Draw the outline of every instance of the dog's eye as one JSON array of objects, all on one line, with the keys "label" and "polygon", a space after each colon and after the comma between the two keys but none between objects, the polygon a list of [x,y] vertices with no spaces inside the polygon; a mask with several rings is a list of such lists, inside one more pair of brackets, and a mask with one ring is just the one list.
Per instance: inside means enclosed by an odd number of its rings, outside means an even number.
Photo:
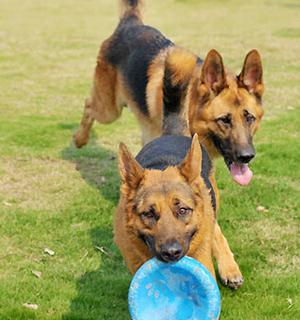
[{"label": "dog's eye", "polygon": [[249,124],[253,123],[256,119],[254,115],[253,115],[247,111],[245,109],[244,115],[246,119],[246,120]]},{"label": "dog's eye", "polygon": [[156,210],[152,208],[148,211],[145,211],[141,214],[142,218],[152,219],[156,218],[154,219],[157,219],[157,215],[155,211]]},{"label": "dog's eye", "polygon": [[177,216],[183,217],[189,214],[189,212],[190,214],[192,210],[190,208],[180,207],[178,210],[177,214],[179,215]]},{"label": "dog's eye", "polygon": [[225,115],[227,116],[224,116],[217,118],[217,122],[222,124],[226,126],[231,126],[232,122],[231,117],[230,115]]}]

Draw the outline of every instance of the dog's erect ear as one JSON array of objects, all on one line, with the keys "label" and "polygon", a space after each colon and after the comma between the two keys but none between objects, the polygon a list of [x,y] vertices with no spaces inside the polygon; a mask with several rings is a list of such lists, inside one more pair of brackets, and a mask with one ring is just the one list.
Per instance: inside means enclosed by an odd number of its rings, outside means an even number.
[{"label": "dog's erect ear", "polygon": [[179,167],[179,169],[182,175],[190,182],[194,181],[196,178],[200,176],[202,159],[202,151],[199,143],[198,136],[196,133],[193,137],[191,147],[182,163]]},{"label": "dog's erect ear", "polygon": [[144,169],[143,171],[143,169],[134,158],[125,145],[126,144],[120,143],[119,150],[119,170],[121,178],[122,183],[126,185],[132,189],[136,189],[138,186],[143,176]]},{"label": "dog's erect ear", "polygon": [[214,49],[213,49],[211,50],[210,50],[206,57],[202,67],[201,76],[201,83],[204,84],[211,90],[216,94],[218,94],[226,87],[227,87],[225,70],[224,67],[222,58],[220,54]]},{"label": "dog's erect ear", "polygon": [[251,93],[255,95],[259,98],[261,98],[264,90],[263,81],[263,69],[262,65],[261,58],[257,50],[253,49],[247,55],[244,62],[243,68],[238,78],[238,83],[239,87],[245,88]]}]

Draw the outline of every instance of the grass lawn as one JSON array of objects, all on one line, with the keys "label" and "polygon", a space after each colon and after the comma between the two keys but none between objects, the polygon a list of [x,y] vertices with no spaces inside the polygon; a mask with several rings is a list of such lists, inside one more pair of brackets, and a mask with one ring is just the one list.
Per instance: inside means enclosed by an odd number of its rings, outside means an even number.
[{"label": "grass lawn", "polygon": [[[118,19],[117,1],[105,0],[80,1],[76,0],[0,0],[0,249],[0,320],[39,319],[74,319],[124,320],[129,319],[127,308],[127,290],[131,278],[112,240],[112,216],[118,200],[119,190],[116,155],[118,144],[122,139],[134,153],[140,149],[140,132],[133,115],[124,111],[122,118],[112,125],[105,126],[95,125],[89,145],[81,150],[74,149],[71,138],[81,118],[83,102],[89,93],[94,65],[100,43],[113,31]],[[279,319],[300,319],[300,220],[300,61],[300,6],[297,0],[270,1],[244,1],[148,0],[145,22],[157,27],[177,43],[196,52],[202,57],[213,47],[223,54],[225,64],[232,70],[239,70],[246,53],[254,47],[259,49],[264,60],[266,91],[265,98],[265,118],[256,137],[257,156],[252,166],[255,177],[250,187],[242,188],[233,183],[222,161],[218,161],[217,179],[222,198],[219,220],[240,265],[245,279],[244,287],[235,292],[220,286],[223,300],[222,319]],[[23,307],[24,303],[39,305],[37,311]],[[268,212],[256,212],[257,205],[266,207]],[[44,248],[54,250],[54,256],[45,253]],[[34,276],[33,271],[42,272],[40,277]]]}]

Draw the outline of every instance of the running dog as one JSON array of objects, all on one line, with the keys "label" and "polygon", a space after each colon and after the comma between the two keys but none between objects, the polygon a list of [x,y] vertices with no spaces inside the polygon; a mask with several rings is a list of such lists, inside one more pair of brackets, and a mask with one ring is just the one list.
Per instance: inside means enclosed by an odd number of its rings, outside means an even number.
[{"label": "running dog", "polygon": [[[81,147],[87,143],[89,138],[89,133],[95,119],[101,123],[110,123],[119,118],[125,105],[129,106],[137,118],[142,130],[143,145],[161,135],[163,131],[168,133],[168,123],[163,123],[164,114],[163,107],[164,88],[163,82],[166,60],[166,56],[172,55],[173,62],[173,72],[179,80],[179,87],[184,93],[184,99],[182,103],[186,108],[188,115],[188,131],[193,135],[197,132],[200,143],[204,144],[211,158],[222,155],[234,180],[242,185],[247,185],[253,176],[248,164],[255,154],[252,138],[258,127],[263,114],[262,104],[263,86],[263,70],[259,53],[255,50],[250,51],[246,56],[241,73],[237,77],[225,69],[221,55],[215,50],[210,51],[204,61],[189,51],[175,45],[157,30],[143,24],[141,14],[142,4],[140,0],[122,0],[123,7],[120,22],[112,36],[103,42],[98,56],[91,96],[86,101],[83,115],[79,129],[75,135],[74,140],[77,147]],[[217,260],[220,277],[227,286],[234,288],[239,287],[243,281],[242,275],[224,236],[216,222],[214,235],[213,254]],[[216,191],[217,207],[219,202],[219,195]],[[179,127],[178,131],[187,130]]]},{"label": "running dog", "polygon": [[[163,114],[162,101],[162,81],[167,53],[179,48],[157,30],[142,23],[141,10],[142,2],[138,0],[122,0],[123,7],[120,22],[112,36],[103,42],[98,56],[91,96],[86,102],[80,127],[74,138],[77,147],[81,147],[88,142],[90,130],[95,119],[101,123],[110,123],[116,120],[120,116],[125,105],[130,106],[139,123],[142,130],[142,140],[144,144],[161,135]],[[262,103],[263,87],[263,72],[260,54],[255,50],[250,51],[246,56],[241,73],[237,76],[225,70],[221,56],[216,50],[211,50],[204,61],[183,48],[177,59],[178,72],[184,76],[184,86],[187,91],[186,102],[189,108],[189,121],[191,134],[198,134],[200,142],[205,145],[211,158],[222,155],[234,181],[242,185],[247,185],[251,181],[252,173],[247,164],[255,157],[255,150],[252,142],[252,138],[258,127],[263,114]]]}]

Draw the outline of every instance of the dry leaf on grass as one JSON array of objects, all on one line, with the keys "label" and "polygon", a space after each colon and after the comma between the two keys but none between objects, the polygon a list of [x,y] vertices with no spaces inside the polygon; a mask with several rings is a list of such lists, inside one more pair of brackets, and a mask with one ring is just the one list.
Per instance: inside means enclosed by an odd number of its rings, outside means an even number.
[{"label": "dry leaf on grass", "polygon": [[34,270],[32,270],[32,273],[35,277],[40,278],[41,278],[42,274],[42,272]]},{"label": "dry leaf on grass", "polygon": [[22,305],[26,308],[33,310],[37,310],[38,309],[38,305],[37,304],[33,304],[25,303]]},{"label": "dry leaf on grass", "polygon": [[287,299],[288,305],[288,309],[289,309],[293,306],[293,302],[291,298],[289,298]]},{"label": "dry leaf on grass", "polygon": [[108,256],[109,257],[113,257],[113,254],[108,252],[103,246],[99,247],[101,246],[95,246],[96,249],[102,253]]},{"label": "dry leaf on grass", "polygon": [[6,201],[3,201],[3,204],[8,207],[11,207],[12,205],[13,204]]},{"label": "dry leaf on grass", "polygon": [[100,179],[101,183],[105,183],[106,182],[106,178],[103,176],[101,176]]},{"label": "dry leaf on grass", "polygon": [[48,248],[46,248],[44,249],[44,253],[45,253],[51,256],[54,256],[55,252],[52,250]]},{"label": "dry leaf on grass", "polygon": [[269,210],[263,206],[257,206],[256,209],[257,213],[258,212],[266,213],[270,211]]}]

